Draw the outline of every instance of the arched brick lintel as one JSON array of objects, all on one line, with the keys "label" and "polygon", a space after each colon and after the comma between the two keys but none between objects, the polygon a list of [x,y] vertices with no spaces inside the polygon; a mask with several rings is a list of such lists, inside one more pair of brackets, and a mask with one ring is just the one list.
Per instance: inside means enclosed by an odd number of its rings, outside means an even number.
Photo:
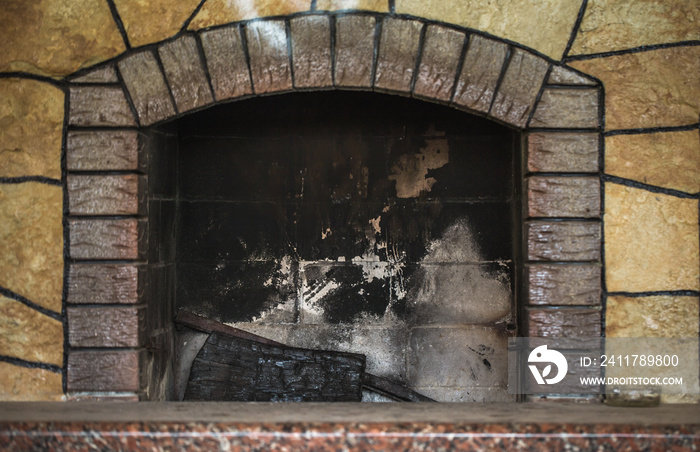
[{"label": "arched brick lintel", "polygon": [[[598,128],[599,83],[564,66],[555,66],[543,57],[508,43],[450,26],[385,15],[346,15],[314,14],[237,23],[198,32],[191,32],[147,48],[128,52],[118,58],[119,81],[125,95],[121,97],[113,86],[110,101],[100,105],[91,95],[92,106],[80,101],[82,88],[71,89],[71,104],[82,108],[103,110],[116,100],[124,117],[110,125],[135,125],[126,115],[129,105],[139,125],[148,126],[221,102],[255,96],[307,90],[354,89],[392,93],[441,103],[488,118],[521,130],[530,127]],[[92,125],[105,120],[81,121],[76,110],[71,110],[71,125]],[[105,115],[93,110],[94,117]],[[80,82],[85,75],[72,81]]]}]

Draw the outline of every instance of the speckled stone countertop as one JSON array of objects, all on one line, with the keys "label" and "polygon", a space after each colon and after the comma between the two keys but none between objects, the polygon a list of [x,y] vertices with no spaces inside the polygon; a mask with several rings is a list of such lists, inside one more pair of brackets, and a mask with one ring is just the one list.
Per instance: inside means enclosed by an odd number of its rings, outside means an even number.
[{"label": "speckled stone countertop", "polygon": [[499,448],[522,450],[540,449],[559,450],[700,450],[700,405],[670,405],[653,408],[617,408],[600,405],[545,404],[363,404],[343,403],[328,404],[208,403],[86,403],[0,403],[0,449],[8,451],[21,450],[254,450],[282,449],[287,450],[476,450]]}]

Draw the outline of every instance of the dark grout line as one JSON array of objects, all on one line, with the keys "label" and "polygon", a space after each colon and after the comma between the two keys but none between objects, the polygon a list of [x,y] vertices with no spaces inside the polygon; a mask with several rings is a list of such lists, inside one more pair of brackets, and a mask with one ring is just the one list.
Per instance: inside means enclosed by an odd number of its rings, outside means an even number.
[{"label": "dark grout line", "polygon": [[[58,373],[63,375],[63,379],[65,382],[65,376],[66,372],[59,366],[42,362],[29,361],[4,355],[0,355],[0,362],[4,362],[12,364],[21,367],[36,369],[41,369],[49,371],[54,373]],[[66,392],[64,387],[64,389],[64,395]]]},{"label": "dark grout line", "polygon": [[566,59],[570,51],[577,36],[588,5],[588,0],[583,0],[580,8],[568,42],[564,52],[562,56],[562,60]]},{"label": "dark grout line", "polygon": [[494,89],[490,105],[486,114],[487,118],[491,116],[491,111],[495,103],[497,96],[506,73],[509,66],[514,53],[512,45],[508,45],[507,52],[501,67],[501,70]]},{"label": "dark grout line", "polygon": [[465,36],[459,58],[453,83],[448,102],[451,104],[454,104],[454,98],[456,94],[459,82],[466,58],[467,53],[471,42],[470,38],[470,34],[466,33],[465,32]]},{"label": "dark grout line", "polygon": [[20,177],[0,177],[0,184],[16,184],[28,182],[32,182],[43,183],[48,185],[61,186],[62,184],[61,180],[56,179],[43,176],[22,176]]},{"label": "dark grout line", "polygon": [[114,21],[121,35],[127,49],[129,51],[132,47],[130,42],[124,25],[117,8],[113,0],[105,0],[107,3]]},{"label": "dark grout line", "polygon": [[419,75],[420,67],[423,56],[425,45],[428,24],[423,24],[420,31],[418,47],[415,66],[413,72],[409,87],[409,92],[412,97],[414,92],[414,91],[417,80]]},{"label": "dark grout line", "polygon": [[547,86],[547,81],[554,67],[550,64],[547,69],[541,85],[534,102],[532,105],[531,111],[529,112],[528,117],[525,123],[525,129],[528,129],[536,111],[539,103]]},{"label": "dark grout line", "polygon": [[642,128],[626,129],[612,130],[604,132],[604,136],[628,135],[641,134],[647,134],[667,132],[686,131],[691,131],[700,128],[700,123],[678,126],[653,127],[651,128]]},{"label": "dark grout line", "polygon": [[62,314],[49,309],[43,307],[31,301],[25,297],[3,287],[0,287],[0,295],[14,300],[22,303],[28,307],[40,313],[56,320],[61,321],[63,317]]},{"label": "dark grout line", "polygon": [[610,182],[634,188],[645,190],[650,192],[672,196],[687,199],[699,199],[700,195],[687,193],[682,191],[655,186],[628,179],[610,175],[604,174],[601,179],[606,182]]},{"label": "dark grout line", "polygon": [[649,51],[658,50],[681,47],[685,47],[700,46],[700,40],[691,40],[680,42],[641,46],[627,49],[590,54],[586,54],[570,56],[562,60],[567,63],[573,61],[578,61],[624,55],[647,52]]},{"label": "dark grout line", "polygon": [[197,33],[193,33],[197,49],[198,55],[200,59],[200,63],[205,75],[212,98],[212,105],[218,102],[214,89],[211,75],[208,67],[208,63],[201,39],[201,36]]},{"label": "dark grout line", "polygon": [[190,15],[185,21],[180,29],[180,33],[186,32],[189,26],[193,19],[197,16],[204,4],[207,0],[201,0],[200,2],[194,10]]},{"label": "dark grout line", "polygon": [[622,291],[612,292],[606,292],[606,295],[611,296],[622,296],[632,298],[638,298],[656,296],[679,296],[700,297],[700,291],[692,290],[670,290],[668,291],[656,291],[634,292],[626,292]]}]

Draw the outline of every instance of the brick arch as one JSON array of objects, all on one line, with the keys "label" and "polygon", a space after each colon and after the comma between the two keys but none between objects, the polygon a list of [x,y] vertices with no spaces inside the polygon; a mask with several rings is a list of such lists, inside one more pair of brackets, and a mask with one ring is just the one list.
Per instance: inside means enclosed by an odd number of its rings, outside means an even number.
[{"label": "brick arch", "polygon": [[[523,219],[524,307],[528,322],[526,336],[601,334],[600,298],[601,286],[600,162],[602,117],[602,89],[599,82],[515,44],[501,41],[467,29],[432,22],[377,14],[304,14],[289,17],[248,21],[185,34],[148,47],[127,52],[119,58],[69,78],[68,132],[66,137],[68,272],[66,296],[69,348],[67,379],[68,393],[117,392],[133,396],[141,391],[150,353],[144,351],[146,322],[144,259],[147,245],[146,195],[148,191],[143,129],[221,103],[257,96],[299,91],[342,89],[386,92],[444,104],[524,131]],[[116,366],[124,371],[115,373],[99,371]],[[558,306],[575,307],[567,310],[543,309]]]}]

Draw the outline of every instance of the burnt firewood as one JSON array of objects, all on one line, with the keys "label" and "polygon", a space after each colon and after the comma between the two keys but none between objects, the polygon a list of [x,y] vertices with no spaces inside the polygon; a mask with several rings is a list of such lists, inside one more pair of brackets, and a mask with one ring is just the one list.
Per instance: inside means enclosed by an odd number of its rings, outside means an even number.
[{"label": "burnt firewood", "polygon": [[320,351],[259,343],[213,331],[192,365],[184,400],[215,401],[360,401],[365,360],[364,355],[340,352]]}]

